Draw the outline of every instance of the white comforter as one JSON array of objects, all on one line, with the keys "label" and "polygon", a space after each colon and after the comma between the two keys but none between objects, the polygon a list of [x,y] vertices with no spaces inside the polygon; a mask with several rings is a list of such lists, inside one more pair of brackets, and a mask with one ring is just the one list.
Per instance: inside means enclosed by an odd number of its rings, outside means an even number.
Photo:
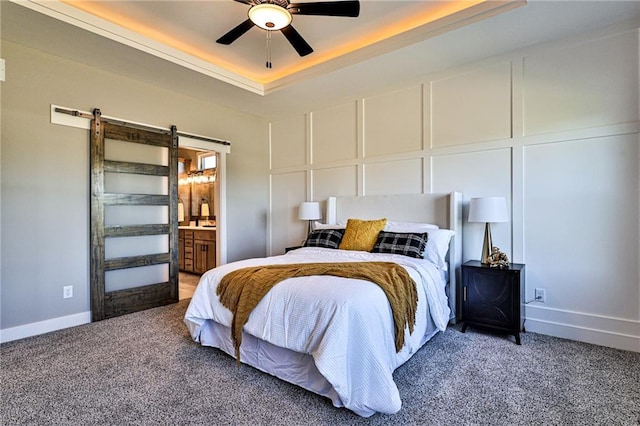
[{"label": "white comforter", "polygon": [[393,371],[412,356],[433,334],[428,327],[428,314],[439,331],[444,331],[449,319],[449,309],[442,275],[435,265],[425,260],[396,255],[317,248],[301,248],[280,256],[243,260],[218,267],[203,274],[185,315],[185,321],[194,340],[200,343],[200,333],[206,321],[212,320],[227,327],[231,325],[232,313],[217,300],[216,287],[220,279],[231,270],[251,266],[290,263],[328,262],[391,261],[402,265],[416,282],[418,290],[418,304],[415,329],[411,335],[405,329],[405,345],[399,353],[395,352],[393,320],[389,303],[383,291],[377,285],[367,281],[329,276],[296,277],[285,280],[273,287],[252,312],[244,328],[244,332],[277,346],[312,356],[318,370],[331,385],[340,398],[334,405],[347,407],[359,415],[367,417],[377,412],[394,413],[401,409],[399,393],[392,376]]}]

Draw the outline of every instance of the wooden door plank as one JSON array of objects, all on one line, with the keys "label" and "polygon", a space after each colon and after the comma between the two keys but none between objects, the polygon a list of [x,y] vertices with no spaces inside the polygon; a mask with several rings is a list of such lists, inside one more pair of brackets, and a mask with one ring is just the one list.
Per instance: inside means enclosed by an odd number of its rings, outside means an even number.
[{"label": "wooden door plank", "polygon": [[124,257],[109,259],[104,260],[104,271],[123,269],[168,263],[170,260],[170,253],[158,253],[158,254]]},{"label": "wooden door plank", "polygon": [[163,234],[169,234],[171,227],[169,224],[149,224],[145,225],[125,226],[115,225],[117,226],[108,226],[104,228],[104,237],[120,237],[143,236]]},{"label": "wooden door plank", "polygon": [[171,146],[169,150],[169,177],[168,181],[169,189],[169,214],[171,229],[169,233],[169,245],[171,258],[169,264],[169,281],[177,284],[171,288],[171,298],[177,302],[179,300],[178,287],[179,272],[178,261],[179,246],[178,235],[178,143],[179,139],[177,129],[174,124],[171,128]]},{"label": "wooden door plank", "polygon": [[169,195],[141,194],[111,193],[103,193],[103,201],[105,205],[152,205],[156,206],[161,205],[168,205],[170,200]]},{"label": "wooden door plank", "polygon": [[174,285],[170,282],[165,282],[111,292],[105,294],[105,318],[109,318],[139,311],[176,302],[172,296]]},{"label": "wooden door plank", "polygon": [[151,130],[145,130],[117,125],[107,122],[104,123],[105,134],[105,138],[134,143],[163,147],[171,147],[171,133],[166,131],[160,131],[156,132]]},{"label": "wooden door plank", "polygon": [[103,163],[104,159],[104,133],[102,127],[100,110],[95,109],[94,118],[91,122],[90,145],[90,162],[91,168],[90,189],[91,193],[90,202],[90,281],[91,303],[92,321],[104,319],[104,302],[105,282],[103,261],[105,257],[104,238],[104,205],[103,201],[104,173]]},{"label": "wooden door plank", "polygon": [[129,162],[105,160],[104,163],[104,172],[121,173],[138,174],[160,176],[170,176],[169,167],[160,165],[152,164]]}]

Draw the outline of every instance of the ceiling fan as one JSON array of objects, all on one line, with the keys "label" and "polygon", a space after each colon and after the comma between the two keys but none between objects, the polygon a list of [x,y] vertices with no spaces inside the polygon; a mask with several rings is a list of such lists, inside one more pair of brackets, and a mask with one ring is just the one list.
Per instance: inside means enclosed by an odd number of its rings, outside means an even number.
[{"label": "ceiling fan", "polygon": [[280,30],[300,56],[305,56],[313,52],[312,48],[292,26],[292,15],[296,14],[303,15],[315,15],[349,17],[359,17],[360,5],[358,0],[299,3],[291,3],[287,0],[233,0],[251,6],[248,11],[248,19],[243,22],[215,41],[220,44],[229,45],[236,40],[254,26],[267,30],[267,38],[268,54],[266,68],[271,68],[269,45],[271,31]]}]

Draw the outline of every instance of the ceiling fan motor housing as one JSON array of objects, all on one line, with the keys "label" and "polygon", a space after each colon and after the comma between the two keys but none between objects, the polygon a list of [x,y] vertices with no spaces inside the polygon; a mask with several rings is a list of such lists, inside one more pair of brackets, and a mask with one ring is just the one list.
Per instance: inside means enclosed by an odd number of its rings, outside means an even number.
[{"label": "ceiling fan motor housing", "polygon": [[287,0],[259,0],[254,2],[256,3],[254,4],[273,4],[282,7],[286,9],[289,5],[289,1]]}]

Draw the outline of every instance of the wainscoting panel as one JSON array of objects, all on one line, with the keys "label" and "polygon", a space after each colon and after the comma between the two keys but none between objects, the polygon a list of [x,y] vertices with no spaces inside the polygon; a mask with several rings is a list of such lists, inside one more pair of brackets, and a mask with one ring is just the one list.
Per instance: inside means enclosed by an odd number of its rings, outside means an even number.
[{"label": "wainscoting panel", "polygon": [[523,104],[524,108],[524,131],[526,135],[572,130],[628,122],[637,121],[639,116],[638,95],[637,89],[640,85],[638,71],[639,54],[638,31],[634,30],[563,49],[550,51],[524,58]]},{"label": "wainscoting panel", "polygon": [[352,102],[328,109],[317,111],[311,113],[312,121],[311,143],[312,151],[312,163],[315,164],[343,160],[354,160],[357,156],[357,102]]},{"label": "wainscoting panel", "polygon": [[270,150],[271,160],[271,167],[275,169],[287,167],[302,166],[306,165],[306,140],[307,136],[306,127],[306,115],[300,115],[289,119],[275,122],[271,124]]},{"label": "wainscoting panel", "polygon": [[324,201],[330,196],[353,196],[357,195],[357,166],[346,166],[342,167],[336,167],[320,169],[316,169],[312,171],[312,183],[313,201]]},{"label": "wainscoting panel", "polygon": [[378,96],[364,99],[363,106],[364,157],[368,157],[406,152],[418,151],[423,148],[422,85]]},{"label": "wainscoting panel", "polygon": [[[304,224],[297,219],[297,204],[304,200],[324,201],[329,195],[362,195],[460,191],[463,195],[463,260],[480,259],[485,223],[468,223],[468,204],[472,197],[501,196],[507,199],[509,223],[492,223],[493,243],[508,255],[512,261],[526,264],[525,300],[533,300],[535,287],[546,289],[546,303],[534,302],[526,305],[526,329],[531,331],[640,352],[640,272],[638,268],[640,232],[640,164],[639,77],[640,56],[639,29],[631,23],[620,28],[605,28],[567,39],[554,40],[505,55],[433,73],[390,92],[375,91],[350,103],[307,113],[311,129],[306,129],[306,140],[282,132],[281,157],[303,152],[300,143],[306,144],[307,162],[296,166],[287,158],[278,159],[288,167],[272,170],[271,254],[280,254],[285,246],[298,245],[304,236]],[[297,135],[305,134],[302,118]]]},{"label": "wainscoting panel", "polygon": [[638,135],[625,135],[525,147],[524,209],[526,213],[524,226],[528,288],[546,288],[546,307],[613,317],[638,319],[640,294],[638,265],[640,236],[638,218],[640,214],[637,199],[639,192]]},{"label": "wainscoting panel", "polygon": [[[442,192],[459,191],[463,193],[463,252],[464,260],[479,260],[481,255],[484,232],[484,223],[468,223],[468,202],[472,197],[495,196],[505,196],[511,222],[512,216],[510,208],[511,204],[511,150],[507,148],[499,149],[438,156],[432,157],[431,161],[433,186],[431,192]],[[493,244],[498,247],[512,259],[512,229],[510,223],[496,223],[491,225],[492,230]]]},{"label": "wainscoting panel", "polygon": [[298,209],[300,202],[306,200],[306,172],[293,172],[295,173],[273,174],[271,177],[271,222],[272,226],[271,237],[271,246],[272,254],[283,254],[285,247],[291,246],[293,242],[299,242],[304,238],[307,227],[307,222],[298,219]]},{"label": "wainscoting panel", "polygon": [[423,163],[422,158],[417,158],[406,160],[367,164],[364,165],[364,195],[405,194],[423,193]]},{"label": "wainscoting panel", "polygon": [[473,70],[469,72],[431,82],[431,144],[432,148],[511,138],[511,62],[503,62]]}]

